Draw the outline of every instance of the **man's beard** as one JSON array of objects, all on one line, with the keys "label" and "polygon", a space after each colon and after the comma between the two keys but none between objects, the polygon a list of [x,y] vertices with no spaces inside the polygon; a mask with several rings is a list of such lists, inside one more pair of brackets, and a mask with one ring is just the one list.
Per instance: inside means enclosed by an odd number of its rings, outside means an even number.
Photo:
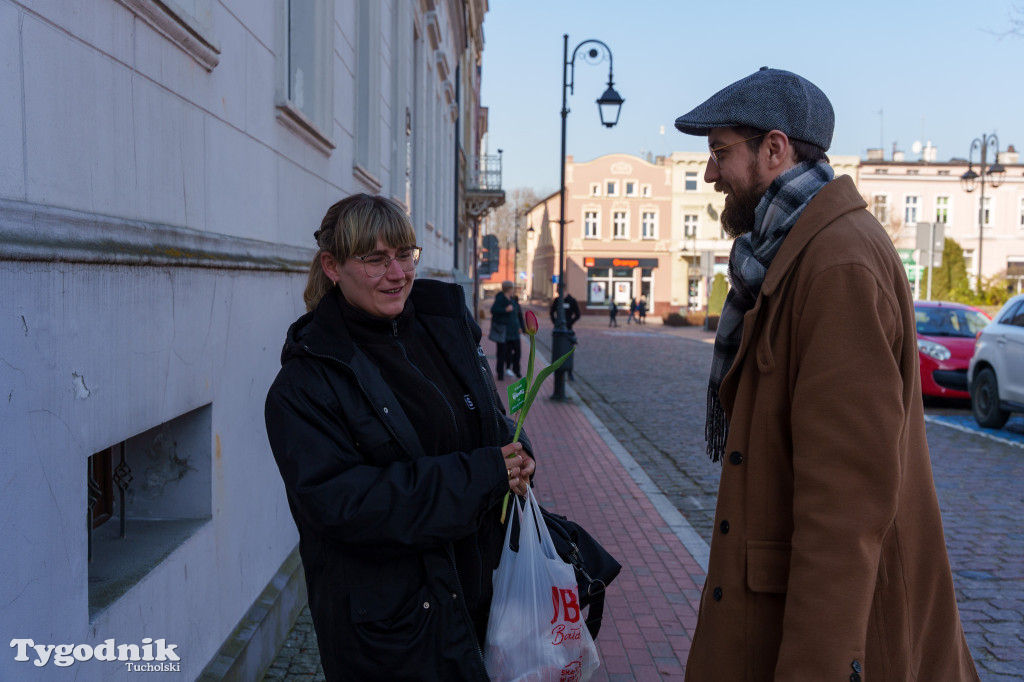
[{"label": "man's beard", "polygon": [[723,229],[729,236],[734,238],[752,231],[755,225],[755,215],[756,209],[767,188],[762,181],[755,159],[750,165],[748,174],[750,181],[744,188],[736,185],[728,186],[720,182],[715,184],[715,190],[721,192],[729,189],[720,218]]}]

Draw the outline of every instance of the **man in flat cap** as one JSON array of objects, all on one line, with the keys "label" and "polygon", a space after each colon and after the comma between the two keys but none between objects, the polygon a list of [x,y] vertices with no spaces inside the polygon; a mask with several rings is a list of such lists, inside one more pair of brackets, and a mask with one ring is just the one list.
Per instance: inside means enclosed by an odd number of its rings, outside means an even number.
[{"label": "man in flat cap", "polygon": [[735,238],[729,266],[732,287],[719,322],[709,383],[706,434],[709,455],[723,465],[707,576],[685,678],[697,682],[769,680],[836,682],[978,679],[960,623],[926,441],[912,294],[899,256],[848,176],[835,177],[826,157],[834,127],[833,108],[821,89],[796,74],[766,67],[725,88],[675,122],[680,132],[708,137],[710,155],[704,178],[727,196],[721,224]]}]

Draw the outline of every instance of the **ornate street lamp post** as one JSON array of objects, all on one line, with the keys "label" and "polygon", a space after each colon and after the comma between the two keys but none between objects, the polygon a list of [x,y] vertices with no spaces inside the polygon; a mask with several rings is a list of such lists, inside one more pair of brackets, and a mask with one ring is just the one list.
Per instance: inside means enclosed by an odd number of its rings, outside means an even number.
[{"label": "ornate street lamp post", "polygon": [[[573,343],[571,332],[567,329],[564,306],[565,284],[565,190],[566,144],[567,95],[572,94],[574,86],[574,61],[581,47],[591,45],[585,54],[590,63],[598,63],[598,57],[602,55],[601,47],[609,62],[608,88],[597,101],[601,123],[609,129],[617,124],[623,100],[613,87],[613,63],[611,49],[602,41],[591,39],[580,42],[574,49],[570,59],[568,51],[568,35],[564,34],[561,127],[561,155],[558,282],[557,287],[556,320],[552,335],[552,359],[557,359],[571,350]],[[553,400],[565,400],[565,374],[572,366],[572,357],[555,374]]]},{"label": "ornate street lamp post", "polygon": [[[978,216],[979,235],[978,240],[977,263],[977,291],[980,296],[983,290],[982,269],[982,253],[985,210],[985,190],[986,180],[990,183],[993,189],[997,188],[1002,182],[1006,174],[1005,168],[998,162],[999,146],[997,135],[993,134],[989,135],[984,134],[979,138],[975,138],[972,142],[969,154],[969,168],[961,177],[961,184],[966,193],[970,193],[974,191],[976,183],[980,184],[980,194]],[[976,173],[973,169],[973,155],[976,148],[980,148],[980,162],[979,167],[980,173]],[[989,147],[994,148],[994,163],[986,168],[986,152]]]}]

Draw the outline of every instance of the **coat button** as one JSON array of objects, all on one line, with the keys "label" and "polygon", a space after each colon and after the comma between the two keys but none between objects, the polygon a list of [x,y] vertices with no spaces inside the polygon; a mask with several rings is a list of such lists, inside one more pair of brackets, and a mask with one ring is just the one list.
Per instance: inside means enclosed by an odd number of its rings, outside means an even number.
[{"label": "coat button", "polygon": [[430,606],[429,602],[424,602],[423,604],[423,608],[425,609],[429,609],[430,607]]},{"label": "coat button", "polygon": [[730,525],[727,520],[723,520],[720,524],[720,530],[722,534],[727,534],[730,529]]},{"label": "coat button", "polygon": [[389,411],[387,407],[384,407],[383,409],[383,413],[385,414],[389,414]]},{"label": "coat button", "polygon": [[861,665],[859,661],[855,659],[851,664],[851,667],[855,673],[861,673],[862,669]]},{"label": "coat button", "polygon": [[733,451],[729,456],[730,463],[734,465],[738,465],[742,463],[743,459],[743,455],[737,451]]},{"label": "coat button", "polygon": [[850,674],[850,682],[861,682],[861,676],[855,672]]},{"label": "coat button", "polygon": [[713,591],[713,597],[715,601],[720,601],[723,596],[723,591],[721,587],[716,587]]}]

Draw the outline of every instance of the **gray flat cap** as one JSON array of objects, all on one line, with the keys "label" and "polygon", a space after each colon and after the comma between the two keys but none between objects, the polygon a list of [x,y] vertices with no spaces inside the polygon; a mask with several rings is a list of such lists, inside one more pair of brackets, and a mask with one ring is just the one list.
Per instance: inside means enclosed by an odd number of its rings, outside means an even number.
[{"label": "gray flat cap", "polygon": [[683,133],[693,135],[706,135],[710,129],[720,127],[748,126],[763,130],[780,130],[791,138],[811,143],[827,151],[831,144],[834,127],[834,112],[831,104],[823,92],[808,80],[788,71],[763,67],[756,72],[726,87],[686,114],[676,119],[674,126]]}]

